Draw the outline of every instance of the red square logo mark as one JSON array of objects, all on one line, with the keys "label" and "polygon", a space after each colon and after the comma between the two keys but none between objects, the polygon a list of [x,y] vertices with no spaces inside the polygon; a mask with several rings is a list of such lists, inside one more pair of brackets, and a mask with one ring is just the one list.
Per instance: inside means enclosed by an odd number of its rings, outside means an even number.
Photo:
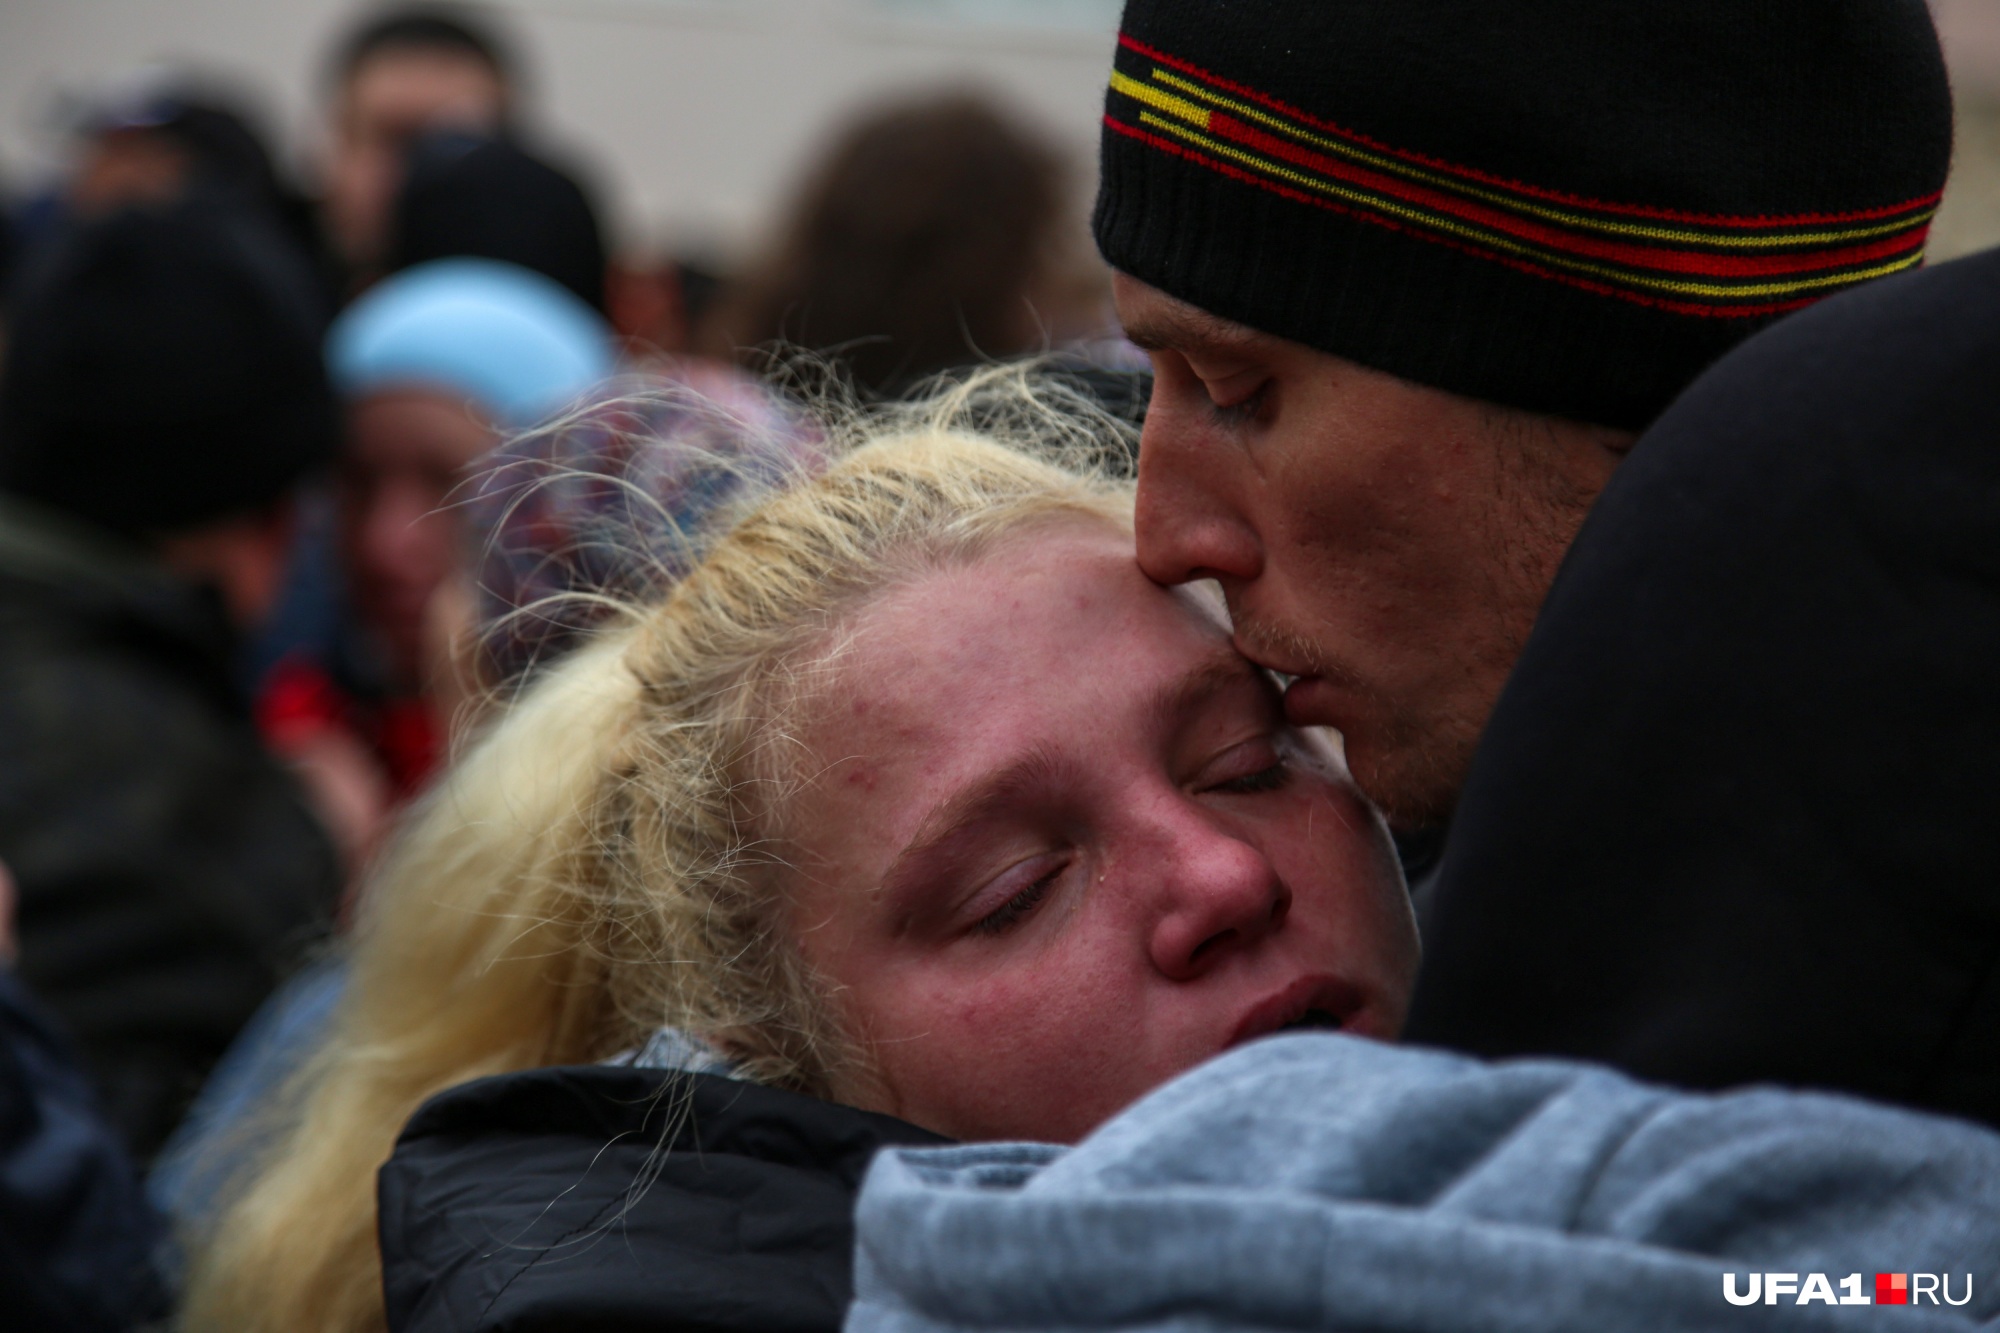
[{"label": "red square logo mark", "polygon": [[1877,1273],[1876,1277],[1875,1290],[1875,1303],[1879,1305],[1901,1305],[1908,1304],[1908,1275],[1904,1273]]}]

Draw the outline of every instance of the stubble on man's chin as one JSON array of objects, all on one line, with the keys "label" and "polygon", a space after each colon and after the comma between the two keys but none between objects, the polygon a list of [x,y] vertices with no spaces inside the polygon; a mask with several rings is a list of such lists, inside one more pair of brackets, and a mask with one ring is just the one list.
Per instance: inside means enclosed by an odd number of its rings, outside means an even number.
[{"label": "stubble on man's chin", "polygon": [[1413,729],[1400,741],[1392,740],[1380,746],[1348,743],[1349,766],[1357,785],[1379,807],[1391,827],[1402,833],[1442,827],[1451,819],[1480,737],[1477,728],[1447,723],[1420,735]]}]

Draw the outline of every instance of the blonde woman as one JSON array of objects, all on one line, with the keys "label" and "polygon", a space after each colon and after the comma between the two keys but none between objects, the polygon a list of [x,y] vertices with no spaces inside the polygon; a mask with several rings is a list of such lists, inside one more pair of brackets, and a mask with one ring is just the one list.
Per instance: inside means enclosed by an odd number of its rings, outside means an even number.
[{"label": "blonde woman", "polygon": [[[345,1011],[299,1089],[292,1128],[202,1254],[187,1316],[192,1329],[358,1331],[385,1327],[375,1174],[424,1100],[481,1076],[626,1058],[628,1067],[519,1076],[460,1090],[418,1119],[413,1138],[446,1150],[384,1180],[383,1234],[409,1238],[413,1210],[430,1209],[418,1261],[389,1273],[397,1327],[814,1327],[837,1321],[845,1297],[845,1222],[823,1205],[850,1192],[873,1143],[929,1138],[1074,1140],[1151,1088],[1232,1045],[1299,1024],[1393,1037],[1417,961],[1414,925],[1387,838],[1325,737],[1289,727],[1272,681],[1238,657],[1212,604],[1147,582],[1134,563],[1130,487],[1071,460],[1110,429],[1049,407],[1005,374],[840,449],[828,470],[775,492],[721,534],[673,591],[549,672],[462,762],[404,836],[362,924]],[[705,1289],[675,1287],[672,1263],[633,1249],[633,1218],[679,1190],[701,1197],[667,1232],[716,1260]],[[591,1145],[567,1179],[516,1173],[525,1141],[559,1130]],[[683,1074],[630,1067],[632,1051],[666,1042]],[[596,1200],[571,1225],[535,1226],[580,1193]],[[583,1307],[537,1284],[554,1273]]]}]

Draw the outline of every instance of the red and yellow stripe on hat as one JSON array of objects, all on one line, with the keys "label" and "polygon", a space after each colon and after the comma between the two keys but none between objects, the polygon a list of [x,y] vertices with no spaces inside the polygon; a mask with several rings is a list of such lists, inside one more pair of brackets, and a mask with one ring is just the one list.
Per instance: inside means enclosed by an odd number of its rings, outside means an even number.
[{"label": "red and yellow stripe on hat", "polygon": [[1847,212],[1768,216],[1727,216],[1606,202],[1525,184],[1380,143],[1121,34],[1121,66],[1112,73],[1106,128],[1281,196],[1428,239],[1591,292],[1684,314],[1718,317],[1762,317],[1798,308],[1847,285],[1919,265],[1939,191],[1894,205]]}]

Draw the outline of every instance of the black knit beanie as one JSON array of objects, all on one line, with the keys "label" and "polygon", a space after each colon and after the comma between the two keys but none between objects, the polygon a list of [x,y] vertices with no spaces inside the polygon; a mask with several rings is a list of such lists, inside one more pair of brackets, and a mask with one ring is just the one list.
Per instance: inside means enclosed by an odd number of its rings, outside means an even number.
[{"label": "black knit beanie", "polygon": [[321,321],[305,262],[264,217],[210,200],[193,200],[165,210],[134,209],[76,229],[28,275],[12,318],[4,374],[0,374],[0,487],[130,536],[171,533],[268,504],[334,452],[339,420],[320,356]]},{"label": "black knit beanie", "polygon": [[421,139],[411,150],[406,178],[395,205],[389,260],[391,272],[438,259],[457,257],[487,258],[516,264],[558,281],[601,313],[606,309],[605,285],[607,256],[598,214],[587,191],[573,176],[513,143],[446,130]]},{"label": "black knit beanie", "polygon": [[1107,101],[1095,235],[1112,266],[1210,312],[1439,389],[1555,416],[1640,429],[1722,352],[1780,315],[1856,283],[1917,265],[1949,164],[1952,107],[1937,41],[1923,0],[1692,0],[1674,5],[1607,0],[1127,0]]}]

